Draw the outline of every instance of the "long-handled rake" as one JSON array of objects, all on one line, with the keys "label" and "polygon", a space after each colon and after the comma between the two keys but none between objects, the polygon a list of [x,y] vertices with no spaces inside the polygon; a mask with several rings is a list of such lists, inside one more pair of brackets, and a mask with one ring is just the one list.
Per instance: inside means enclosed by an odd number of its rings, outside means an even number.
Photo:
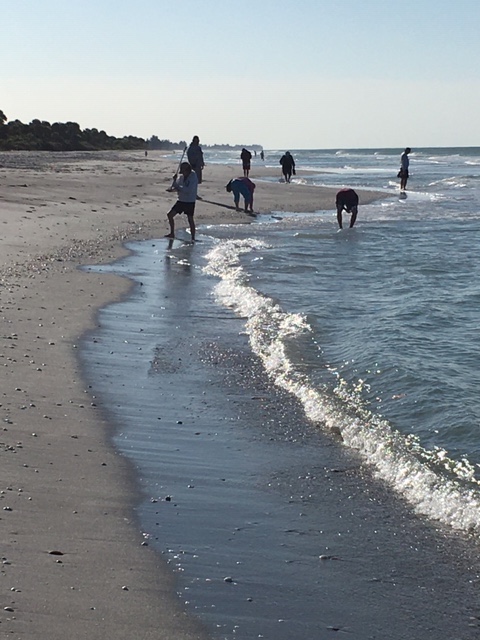
[{"label": "long-handled rake", "polygon": [[180,160],[175,174],[173,178],[172,177],[172,182],[171,186],[166,190],[169,192],[175,191],[174,186],[174,185],[176,177],[178,174],[186,152],[187,151],[187,147],[184,148],[184,149]]}]

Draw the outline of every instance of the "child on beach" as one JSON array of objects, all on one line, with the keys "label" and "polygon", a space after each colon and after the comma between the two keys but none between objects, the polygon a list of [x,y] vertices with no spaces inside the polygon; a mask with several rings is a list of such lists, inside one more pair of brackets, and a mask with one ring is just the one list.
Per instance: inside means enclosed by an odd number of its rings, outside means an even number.
[{"label": "child on beach", "polygon": [[197,196],[198,186],[198,180],[197,175],[192,169],[191,165],[187,162],[182,162],[180,166],[180,178],[175,174],[172,189],[178,191],[178,199],[167,215],[168,220],[170,227],[170,233],[164,236],[168,238],[174,238],[175,225],[174,218],[177,214],[185,213],[187,217],[190,229],[192,242],[195,242],[195,232],[194,213]]}]

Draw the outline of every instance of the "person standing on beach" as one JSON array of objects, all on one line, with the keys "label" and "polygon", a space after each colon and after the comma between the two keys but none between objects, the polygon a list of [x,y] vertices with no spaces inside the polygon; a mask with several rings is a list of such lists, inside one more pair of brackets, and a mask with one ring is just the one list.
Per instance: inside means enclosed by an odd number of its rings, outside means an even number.
[{"label": "person standing on beach", "polygon": [[194,136],[188,148],[187,153],[187,158],[189,163],[193,170],[196,174],[198,179],[198,184],[202,184],[202,173],[204,166],[204,158],[202,149],[199,143],[199,136]]},{"label": "person standing on beach", "polygon": [[174,218],[177,214],[186,214],[189,224],[192,242],[195,242],[195,232],[194,213],[197,196],[198,184],[198,179],[197,175],[192,169],[191,165],[187,162],[182,162],[180,166],[180,178],[176,173],[171,189],[178,192],[178,199],[167,215],[170,228],[170,233],[164,236],[168,238],[174,238],[175,227]]},{"label": "person standing on beach", "polygon": [[251,161],[252,155],[250,151],[243,147],[240,157],[242,161],[243,169],[244,173],[244,177],[248,178],[249,176],[249,172],[251,168]]},{"label": "person standing on beach", "polygon": [[359,200],[358,194],[352,188],[343,188],[336,195],[337,220],[340,229],[343,229],[342,214],[343,210],[351,214],[350,225],[351,229],[354,225],[357,217]]},{"label": "person standing on beach", "polygon": [[227,192],[232,192],[233,194],[235,206],[237,211],[240,211],[239,203],[240,201],[240,195],[242,195],[244,199],[244,209],[246,214],[249,210],[253,214],[253,198],[256,185],[247,177],[230,180],[226,187],[225,186]]},{"label": "person standing on beach", "polygon": [[407,182],[409,177],[409,159],[408,154],[411,153],[411,149],[407,146],[401,156],[401,163],[400,170],[398,176],[400,179],[400,191],[406,191]]},{"label": "person standing on beach", "polygon": [[292,172],[295,176],[295,162],[293,157],[288,150],[281,158],[279,162],[282,166],[282,172],[285,178],[285,182],[289,183],[291,180]]}]

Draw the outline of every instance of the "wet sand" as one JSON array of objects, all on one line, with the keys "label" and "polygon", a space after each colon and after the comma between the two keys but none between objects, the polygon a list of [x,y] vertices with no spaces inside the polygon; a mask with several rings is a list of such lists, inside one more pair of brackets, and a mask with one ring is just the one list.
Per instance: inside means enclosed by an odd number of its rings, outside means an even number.
[{"label": "wet sand", "polygon": [[[175,199],[166,191],[177,163],[151,153],[146,160],[142,153],[53,154],[30,152],[0,153],[0,218],[1,228],[0,287],[3,330],[0,345],[3,379],[0,406],[2,425],[0,444],[1,469],[0,522],[2,541],[0,632],[3,637],[64,639],[97,638],[205,638],[202,626],[187,615],[175,594],[174,580],[165,562],[145,541],[133,508],[139,492],[130,463],[111,447],[111,425],[83,377],[75,352],[83,334],[96,326],[96,310],[130,292],[131,283],[114,275],[80,271],[78,265],[107,262],[126,254],[122,241],[159,237],[167,231],[165,215]],[[265,182],[257,187],[256,211],[310,211],[333,208],[334,192],[328,189]],[[237,167],[207,167],[196,214],[199,223],[249,222],[247,215],[235,212],[223,185],[239,173]],[[252,172],[252,179],[271,172],[260,167]],[[374,194],[361,194],[362,203],[378,196]]]}]

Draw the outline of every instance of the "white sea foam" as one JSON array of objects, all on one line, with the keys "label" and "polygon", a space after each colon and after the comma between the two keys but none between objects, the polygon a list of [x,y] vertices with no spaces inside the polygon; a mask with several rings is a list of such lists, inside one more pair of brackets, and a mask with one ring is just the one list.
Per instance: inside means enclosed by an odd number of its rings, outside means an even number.
[{"label": "white sea foam", "polygon": [[351,389],[345,380],[335,371],[338,382],[333,396],[314,386],[309,377],[299,371],[287,354],[287,343],[312,330],[303,315],[285,313],[279,305],[250,286],[248,276],[239,259],[244,254],[268,249],[268,245],[258,239],[224,241],[216,245],[207,255],[208,263],[204,271],[221,279],[214,291],[218,301],[246,319],[246,330],[252,350],[260,359],[266,371],[275,384],[289,392],[301,402],[308,419],[325,429],[341,434],[344,444],[357,450],[363,458],[374,470],[375,475],[387,483],[407,500],[417,512],[460,530],[480,533],[480,498],[473,468],[467,460],[453,461],[443,449],[425,450],[413,436],[404,436],[398,432],[384,419],[363,407],[358,389]]}]

